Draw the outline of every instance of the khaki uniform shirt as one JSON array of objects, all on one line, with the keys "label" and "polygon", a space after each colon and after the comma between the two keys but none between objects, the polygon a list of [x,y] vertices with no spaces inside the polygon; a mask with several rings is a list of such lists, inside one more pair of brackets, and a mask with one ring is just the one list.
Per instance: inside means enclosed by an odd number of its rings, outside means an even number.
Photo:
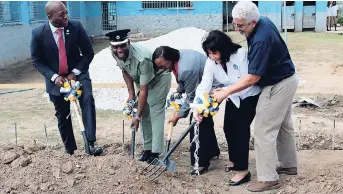
[{"label": "khaki uniform shirt", "polygon": [[125,71],[128,73],[135,83],[138,89],[140,85],[144,85],[149,84],[149,88],[153,87],[157,82],[158,81],[160,76],[167,72],[165,70],[161,70],[155,69],[151,59],[152,58],[152,54],[149,49],[147,49],[141,46],[131,42],[130,46],[128,59],[124,62],[123,60],[119,60],[114,54],[112,51],[112,56],[115,58],[120,69]]}]

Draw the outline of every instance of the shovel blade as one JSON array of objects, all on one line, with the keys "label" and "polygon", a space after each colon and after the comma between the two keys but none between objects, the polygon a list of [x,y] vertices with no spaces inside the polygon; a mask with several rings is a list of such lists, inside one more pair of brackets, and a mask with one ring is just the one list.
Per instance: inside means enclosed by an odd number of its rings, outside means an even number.
[{"label": "shovel blade", "polygon": [[177,163],[168,161],[166,162],[165,162],[157,166],[154,167],[158,169],[156,169],[148,176],[151,177],[150,181],[154,181],[159,177],[165,172],[167,173],[167,176],[172,176],[174,175],[175,167],[176,169],[176,164]]},{"label": "shovel blade", "polygon": [[176,163],[172,161],[169,161],[167,164],[167,172],[173,175],[176,167]]}]

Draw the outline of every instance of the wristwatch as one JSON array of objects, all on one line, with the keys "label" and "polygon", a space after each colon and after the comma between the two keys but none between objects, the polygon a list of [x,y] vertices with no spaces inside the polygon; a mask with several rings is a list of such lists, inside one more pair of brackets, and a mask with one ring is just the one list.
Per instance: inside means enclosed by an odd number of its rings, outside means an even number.
[{"label": "wristwatch", "polygon": [[136,116],[135,118],[137,118],[140,122],[141,120],[141,118]]}]

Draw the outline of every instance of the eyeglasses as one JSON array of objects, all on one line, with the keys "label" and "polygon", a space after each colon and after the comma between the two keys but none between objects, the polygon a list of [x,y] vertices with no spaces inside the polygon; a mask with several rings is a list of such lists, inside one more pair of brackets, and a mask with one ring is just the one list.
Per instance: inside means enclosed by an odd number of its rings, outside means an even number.
[{"label": "eyeglasses", "polygon": [[241,29],[246,25],[244,24],[237,24],[232,21],[232,24],[238,28]]}]

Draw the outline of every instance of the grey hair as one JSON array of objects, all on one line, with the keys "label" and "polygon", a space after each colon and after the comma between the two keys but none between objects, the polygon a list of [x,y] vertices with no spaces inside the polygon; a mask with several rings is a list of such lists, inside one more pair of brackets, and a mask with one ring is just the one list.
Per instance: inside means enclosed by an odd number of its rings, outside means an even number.
[{"label": "grey hair", "polygon": [[253,21],[259,21],[260,15],[258,8],[253,2],[249,1],[240,1],[233,7],[232,14],[233,19],[243,19],[248,23],[252,22]]}]

